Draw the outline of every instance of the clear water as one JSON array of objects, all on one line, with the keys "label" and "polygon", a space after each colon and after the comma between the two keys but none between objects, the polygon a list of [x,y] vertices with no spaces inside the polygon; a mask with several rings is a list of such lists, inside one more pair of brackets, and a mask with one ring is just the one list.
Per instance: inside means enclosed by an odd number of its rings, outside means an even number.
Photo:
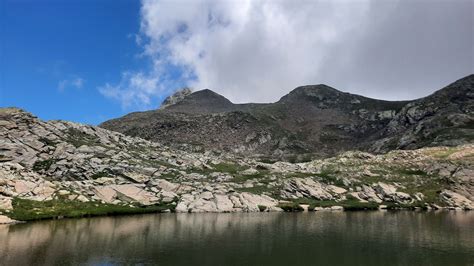
[{"label": "clear water", "polygon": [[45,221],[9,226],[0,226],[0,265],[128,265],[132,264],[153,265],[474,265],[474,212],[413,212],[409,211],[391,212],[368,212],[267,213],[211,214],[162,214]]}]

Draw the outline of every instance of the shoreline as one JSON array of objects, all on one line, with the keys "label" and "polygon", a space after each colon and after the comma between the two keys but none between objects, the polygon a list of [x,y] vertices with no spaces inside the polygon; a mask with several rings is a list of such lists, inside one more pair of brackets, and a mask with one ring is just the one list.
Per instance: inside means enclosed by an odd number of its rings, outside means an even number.
[{"label": "shoreline", "polygon": [[377,208],[355,208],[339,206],[338,205],[323,207],[316,207],[310,211],[306,205],[301,203],[300,208],[282,209],[278,211],[274,210],[252,211],[217,212],[177,212],[173,209],[163,208],[155,209],[144,207],[134,207],[120,212],[100,213],[84,213],[80,215],[71,215],[69,214],[33,217],[23,220],[16,220],[7,215],[7,213],[0,213],[0,225],[10,225],[28,223],[40,221],[55,220],[103,217],[130,216],[136,215],[151,214],[162,214],[166,213],[175,214],[225,214],[248,213],[285,213],[336,212],[374,212],[378,211],[383,212],[411,211],[416,212],[460,212],[468,212],[472,210],[460,208],[450,207],[426,208],[412,206],[400,207],[381,205]]}]

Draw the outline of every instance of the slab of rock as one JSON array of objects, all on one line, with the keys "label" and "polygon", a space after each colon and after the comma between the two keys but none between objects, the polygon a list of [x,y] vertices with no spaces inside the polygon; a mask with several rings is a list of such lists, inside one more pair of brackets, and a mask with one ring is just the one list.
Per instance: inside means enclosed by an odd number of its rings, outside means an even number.
[{"label": "slab of rock", "polygon": [[158,179],[153,181],[153,185],[165,191],[168,191],[175,192],[178,190],[179,186],[178,184],[175,184],[163,179]]},{"label": "slab of rock", "polygon": [[93,191],[98,198],[103,201],[107,203],[110,203],[114,202],[117,196],[117,194],[113,186],[97,186],[93,188]]},{"label": "slab of rock", "polygon": [[332,185],[328,185],[330,186],[327,186],[327,190],[331,192],[333,194],[343,194],[347,192],[347,190],[343,188]]},{"label": "slab of rock", "polygon": [[319,200],[330,200],[334,198],[326,189],[326,186],[322,185],[321,183],[316,181],[311,178],[294,178],[285,182],[282,189],[280,194],[283,198],[292,199],[302,198],[304,197],[309,198],[313,198]]},{"label": "slab of rock", "polygon": [[14,189],[15,187],[15,192],[21,195],[24,194],[31,192],[36,186],[36,184],[32,182],[28,181],[21,180],[20,180],[15,181]]},{"label": "slab of rock", "polygon": [[227,195],[215,195],[215,199],[216,207],[219,212],[232,212],[234,209],[234,205]]},{"label": "slab of rock", "polygon": [[378,193],[383,200],[388,201],[399,203],[406,204],[412,203],[413,201],[412,197],[408,194],[403,192],[396,192],[397,188],[395,186],[380,182],[373,185],[374,190]]},{"label": "slab of rock", "polygon": [[214,201],[207,200],[203,198],[199,198],[189,204],[188,208],[190,212],[194,213],[203,212],[218,212],[216,204]]},{"label": "slab of rock", "polygon": [[11,210],[13,209],[12,204],[12,198],[3,196],[0,195],[0,209],[5,210]]},{"label": "slab of rock", "polygon": [[196,197],[198,198],[206,200],[210,200],[215,197],[214,196],[212,193],[213,192],[208,191],[204,191],[206,192],[203,192],[199,195]]},{"label": "slab of rock", "polygon": [[0,215],[0,224],[9,224],[18,223],[18,221],[12,219],[6,216],[2,215]]},{"label": "slab of rock", "polygon": [[357,192],[358,197],[364,200],[373,202],[380,203],[382,202],[382,199],[379,197],[378,196],[375,191],[372,187],[366,185],[362,185],[361,190],[362,191]]},{"label": "slab of rock", "polygon": [[380,182],[377,182],[373,187],[374,190],[378,193],[383,196],[388,196],[396,192],[396,188],[395,186]]},{"label": "slab of rock", "polygon": [[182,195],[180,200],[177,205],[175,209],[175,211],[179,213],[186,212],[190,212],[189,206],[191,202],[195,200],[194,196],[190,194],[186,194]]},{"label": "slab of rock", "polygon": [[144,183],[148,181],[149,181],[150,177],[146,175],[134,172],[126,172],[123,174],[132,180],[137,183]]},{"label": "slab of rock", "polygon": [[248,168],[250,169],[247,169],[241,172],[242,175],[246,175],[246,176],[250,175],[254,175],[259,173],[259,171],[253,168]]},{"label": "slab of rock", "polygon": [[242,209],[245,211],[250,212],[258,212],[260,211],[259,206],[271,207],[275,207],[278,203],[278,201],[268,196],[264,195],[258,195],[246,192],[244,192],[240,194],[239,199],[242,205]]},{"label": "slab of rock", "polygon": [[460,208],[467,210],[474,210],[474,203],[470,200],[464,196],[458,193],[448,190],[444,190],[440,193],[440,197],[442,201],[443,201],[451,207]]},{"label": "slab of rock", "polygon": [[32,193],[34,194],[34,198],[32,199],[39,201],[51,200],[53,195],[54,194],[56,190],[52,187],[54,185],[49,182],[42,182],[33,189]]},{"label": "slab of rock", "polygon": [[160,193],[161,199],[161,201],[165,203],[169,203],[173,202],[178,195],[176,193],[169,191],[163,191]]},{"label": "slab of rock", "polygon": [[144,190],[141,188],[133,184],[125,184],[123,185],[113,185],[112,188],[116,191],[117,195],[117,198],[123,201],[130,202],[135,202],[139,203],[143,205],[150,205],[155,203],[159,201],[159,199],[153,194]]},{"label": "slab of rock", "polygon": [[196,197],[190,194],[186,194],[182,196],[175,210],[177,212],[259,212],[260,210],[259,206],[265,206],[268,211],[281,211],[281,209],[275,206],[279,203],[274,199],[264,195],[257,195],[245,192],[240,194],[234,193],[228,195],[222,194],[213,194],[207,191],[196,196]]}]

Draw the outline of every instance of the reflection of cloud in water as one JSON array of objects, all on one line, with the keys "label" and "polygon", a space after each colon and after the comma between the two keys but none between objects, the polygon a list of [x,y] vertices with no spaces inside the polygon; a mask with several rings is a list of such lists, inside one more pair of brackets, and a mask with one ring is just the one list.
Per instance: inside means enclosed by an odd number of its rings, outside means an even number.
[{"label": "reflection of cloud in water", "polygon": [[[171,214],[143,215],[39,222],[0,227],[0,261],[16,264],[46,264],[111,261],[127,261],[131,258],[145,261],[184,262],[185,258],[178,258],[185,253],[191,258],[202,258],[202,252],[213,252],[226,254],[230,258],[238,253],[245,254],[265,254],[278,257],[279,253],[290,248],[295,250],[336,248],[340,250],[361,248],[365,245],[377,250],[382,254],[395,246],[412,249],[425,248],[450,252],[462,252],[474,249],[474,233],[472,229],[474,221],[474,214],[469,212],[377,212],[325,212],[292,214],[284,213],[194,214]],[[180,261],[171,261],[170,256]]]}]

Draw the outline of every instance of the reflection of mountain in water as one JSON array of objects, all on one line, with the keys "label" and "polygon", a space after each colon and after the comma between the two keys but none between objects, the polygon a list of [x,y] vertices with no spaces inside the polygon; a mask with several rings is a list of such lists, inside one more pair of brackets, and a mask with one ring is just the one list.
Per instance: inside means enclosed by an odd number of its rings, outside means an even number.
[{"label": "reflection of mountain in water", "polygon": [[223,265],[231,261],[237,264],[307,264],[313,261],[324,261],[326,265],[350,262],[376,265],[389,257],[392,264],[414,263],[420,265],[429,261],[441,264],[466,264],[473,257],[470,253],[474,247],[474,233],[471,227],[474,217],[474,213],[448,212],[427,213],[407,212],[377,212],[326,212],[291,214],[268,213],[264,214],[192,214],[148,215],[70,220],[49,221],[0,227],[0,254],[5,265],[23,265],[97,263],[158,263],[178,265],[187,265],[191,263]]}]

